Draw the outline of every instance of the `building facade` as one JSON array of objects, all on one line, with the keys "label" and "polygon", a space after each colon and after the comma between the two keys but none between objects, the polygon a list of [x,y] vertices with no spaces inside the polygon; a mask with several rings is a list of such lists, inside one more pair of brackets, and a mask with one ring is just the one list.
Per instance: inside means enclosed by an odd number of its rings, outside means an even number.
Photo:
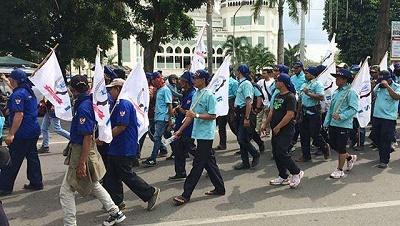
[{"label": "building facade", "polygon": [[[277,54],[278,20],[278,13],[276,8],[269,8],[266,0],[257,20],[255,21],[253,15],[252,8],[254,0],[243,3],[239,0],[221,0],[220,14],[213,13],[213,65],[216,70],[224,60],[225,52],[222,47],[229,35],[234,35],[234,37],[246,37],[249,43],[253,45],[261,44],[268,48],[272,53]],[[195,38],[187,41],[177,40],[173,40],[169,43],[161,45],[154,59],[154,70],[162,70],[164,75],[175,74],[181,74],[185,68],[190,62],[195,48]],[[132,68],[135,63],[139,62],[143,63],[143,49],[133,36],[130,40],[123,40],[122,45],[122,59],[123,65]],[[203,27],[206,22],[206,7],[203,7],[187,13],[193,18],[195,27],[199,30]],[[107,52],[107,56],[117,53],[117,42],[115,36],[114,41],[114,47]],[[206,43],[206,34],[204,34],[204,39]]]}]

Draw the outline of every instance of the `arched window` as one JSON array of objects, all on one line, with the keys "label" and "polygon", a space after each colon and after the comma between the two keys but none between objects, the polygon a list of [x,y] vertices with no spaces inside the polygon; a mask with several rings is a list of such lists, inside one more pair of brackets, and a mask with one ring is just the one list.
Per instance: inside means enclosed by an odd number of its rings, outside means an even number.
[{"label": "arched window", "polygon": [[216,49],[212,48],[212,54],[215,54],[215,50]]},{"label": "arched window", "polygon": [[186,54],[190,54],[190,49],[187,47],[184,48],[184,53]]},{"label": "arched window", "polygon": [[160,46],[159,45],[158,50],[157,52],[160,53],[164,53],[164,48]]},{"label": "arched window", "polygon": [[166,50],[167,53],[173,53],[173,50],[169,45]]},{"label": "arched window", "polygon": [[192,51],[193,54],[195,52],[195,48],[193,48]]},{"label": "arched window", "polygon": [[222,56],[223,52],[222,48],[218,48],[217,50],[217,54],[221,54]]},{"label": "arched window", "polygon": [[181,53],[181,51],[182,51],[180,47],[176,47],[175,52],[176,53]]}]

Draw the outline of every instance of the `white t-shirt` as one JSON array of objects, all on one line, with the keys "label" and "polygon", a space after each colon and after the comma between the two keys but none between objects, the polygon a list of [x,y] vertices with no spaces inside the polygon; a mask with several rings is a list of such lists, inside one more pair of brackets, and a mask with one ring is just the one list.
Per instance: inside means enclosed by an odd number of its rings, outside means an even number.
[{"label": "white t-shirt", "polygon": [[269,107],[270,103],[267,92],[268,92],[271,97],[272,95],[272,93],[270,87],[272,84],[274,80],[272,79],[265,81],[265,79],[260,79],[257,83],[261,88],[262,92],[264,96],[264,99],[263,104],[265,107]]}]

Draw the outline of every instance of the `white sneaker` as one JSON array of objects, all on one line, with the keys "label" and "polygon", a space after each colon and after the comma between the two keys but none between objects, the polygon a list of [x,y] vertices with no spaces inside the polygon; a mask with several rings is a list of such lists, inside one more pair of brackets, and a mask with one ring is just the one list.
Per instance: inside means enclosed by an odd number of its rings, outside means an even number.
[{"label": "white sneaker", "polygon": [[339,179],[343,177],[345,176],[343,175],[345,175],[343,171],[338,169],[335,169],[335,171],[331,173],[330,177],[334,179]]},{"label": "white sneaker", "polygon": [[289,185],[290,187],[291,188],[297,188],[300,183],[302,178],[303,178],[304,174],[304,171],[300,171],[300,173],[296,175],[292,175],[291,181]]},{"label": "white sneaker", "polygon": [[350,171],[351,171],[352,167],[353,169],[354,164],[357,160],[357,155],[351,155],[352,159],[349,161],[347,161],[347,169],[345,170]]},{"label": "white sneaker", "polygon": [[290,181],[289,183],[289,178],[285,179],[284,179],[279,176],[279,177],[272,180],[270,182],[271,185],[289,185]]}]

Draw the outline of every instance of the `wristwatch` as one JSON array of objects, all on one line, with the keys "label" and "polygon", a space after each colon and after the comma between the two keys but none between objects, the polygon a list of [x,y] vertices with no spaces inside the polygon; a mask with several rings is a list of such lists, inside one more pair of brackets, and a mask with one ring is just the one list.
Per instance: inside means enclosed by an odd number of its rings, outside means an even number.
[{"label": "wristwatch", "polygon": [[200,116],[197,112],[195,115],[196,118],[199,118]]}]

